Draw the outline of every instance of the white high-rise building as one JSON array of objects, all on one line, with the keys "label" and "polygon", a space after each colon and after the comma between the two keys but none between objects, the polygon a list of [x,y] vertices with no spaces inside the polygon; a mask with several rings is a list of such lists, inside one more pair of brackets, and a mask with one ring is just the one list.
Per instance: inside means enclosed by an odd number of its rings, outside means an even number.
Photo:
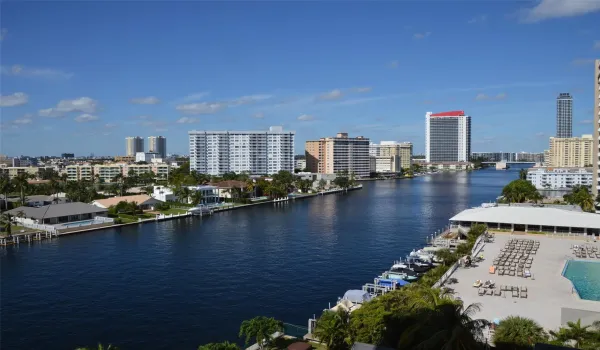
[{"label": "white high-rise building", "polygon": [[430,163],[451,162],[462,162],[469,161],[469,157],[471,153],[471,117],[466,115],[464,111],[451,111],[447,112],[437,113],[426,112],[426,162]]},{"label": "white high-rise building", "polygon": [[201,173],[213,175],[221,175],[227,172],[249,172],[253,174],[273,174],[283,170],[294,172],[294,143],[295,131],[284,131],[281,126],[273,126],[267,131],[189,131],[190,163],[190,169]]},{"label": "white high-rise building", "polygon": [[596,196],[600,191],[600,59],[595,60],[594,87],[594,119],[593,127],[594,131],[593,136],[594,141],[593,152],[593,159],[594,165],[593,176],[593,182],[592,191]]},{"label": "white high-rise building", "polygon": [[144,152],[144,139],[138,136],[134,137],[126,137],[126,156],[134,156],[139,152]]},{"label": "white high-rise building", "polygon": [[152,136],[148,137],[148,145],[149,147],[148,152],[151,153],[156,153],[158,154],[160,158],[166,158],[167,152],[166,142],[166,138],[162,136]]}]

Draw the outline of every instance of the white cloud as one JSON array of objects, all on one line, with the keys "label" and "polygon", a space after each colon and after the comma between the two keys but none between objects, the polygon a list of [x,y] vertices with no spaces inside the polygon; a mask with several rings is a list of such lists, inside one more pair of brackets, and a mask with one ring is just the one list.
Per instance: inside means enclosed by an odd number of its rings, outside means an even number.
[{"label": "white cloud", "polygon": [[475,100],[479,101],[490,100],[502,100],[506,98],[508,94],[504,93],[500,93],[494,96],[490,96],[483,93],[479,93],[475,98]]},{"label": "white cloud", "polygon": [[429,32],[420,33],[416,33],[412,36],[416,39],[423,39],[430,36],[431,34],[431,32],[427,31]]},{"label": "white cloud", "polygon": [[302,114],[304,115],[300,115],[297,119],[297,120],[302,121],[309,121],[314,120],[314,117],[312,115]]},{"label": "white cloud", "polygon": [[89,97],[80,97],[80,98],[69,100],[62,100],[58,103],[56,107],[39,110],[39,115],[46,117],[56,117],[63,116],[67,113],[75,112],[92,113],[96,112],[98,105],[97,101]]},{"label": "white cloud", "polygon": [[585,119],[587,120],[582,120],[578,123],[581,124],[593,124],[593,120],[591,119]]},{"label": "white cloud", "polygon": [[48,68],[33,68],[27,67],[20,65],[14,65],[10,66],[0,66],[0,72],[4,75],[16,76],[32,78],[55,79],[69,79],[73,77],[73,73],[67,72],[61,70]]},{"label": "white cloud", "polygon": [[0,41],[3,41],[6,37],[8,33],[8,29],[4,28],[1,28],[0,31]]},{"label": "white cloud", "polygon": [[354,88],[353,91],[359,93],[366,93],[372,91],[372,87],[356,87],[358,88]]},{"label": "white cloud", "polygon": [[16,119],[11,122],[14,124],[21,125],[32,124],[33,120],[32,119],[32,115],[30,114],[26,114],[20,118]]},{"label": "white cloud", "polygon": [[228,103],[234,106],[253,103],[264,100],[269,99],[273,97],[272,95],[268,95],[265,94],[261,95],[253,95],[243,96],[232,100]]},{"label": "white cloud", "polygon": [[75,121],[79,123],[94,121],[99,119],[98,117],[90,114],[85,113],[74,118],[74,122]]},{"label": "white cloud", "polygon": [[574,59],[571,63],[572,65],[577,66],[583,66],[587,65],[592,64],[594,63],[594,59],[583,59],[579,58],[581,59]]},{"label": "white cloud", "polygon": [[108,123],[104,125],[104,128],[108,129],[112,129],[118,127],[118,124],[114,123]]},{"label": "white cloud", "polygon": [[343,97],[343,94],[341,90],[339,89],[335,89],[333,90],[322,94],[318,96],[318,99],[321,100],[335,100],[340,98]]},{"label": "white cloud", "polygon": [[160,103],[160,101],[157,97],[151,96],[147,97],[135,98],[130,99],[130,103],[135,104],[139,104],[152,105]]},{"label": "white cloud", "polygon": [[212,114],[224,109],[227,107],[227,104],[219,102],[210,102],[212,103],[204,102],[196,103],[177,105],[176,109],[181,112],[189,114]]},{"label": "white cloud", "polygon": [[485,22],[487,19],[487,15],[483,14],[482,15],[478,15],[470,19],[467,23],[471,24]]},{"label": "white cloud", "polygon": [[532,23],[539,22],[544,20],[556,18],[571,17],[579,16],[598,11],[600,10],[600,1],[594,0],[541,0],[535,7],[521,10],[520,15],[521,22]]},{"label": "white cloud", "polygon": [[189,117],[182,117],[175,122],[181,124],[190,123],[194,123],[199,122],[199,118]]},{"label": "white cloud", "polygon": [[263,119],[264,117],[264,113],[260,112],[256,113],[253,116],[254,118],[259,119]]},{"label": "white cloud", "polygon": [[596,40],[594,43],[594,44],[593,48],[595,49],[599,49],[600,51],[600,40]]},{"label": "white cloud", "polygon": [[24,93],[20,92],[18,92],[11,95],[0,95],[0,107],[11,107],[23,105],[27,103],[28,101],[28,95]]},{"label": "white cloud", "polygon": [[186,96],[178,100],[176,103],[181,104],[190,102],[194,102],[202,99],[210,94],[209,92],[198,92]]},{"label": "white cloud", "polygon": [[399,67],[399,62],[398,60],[394,60],[388,63],[388,67],[392,69],[395,69]]}]

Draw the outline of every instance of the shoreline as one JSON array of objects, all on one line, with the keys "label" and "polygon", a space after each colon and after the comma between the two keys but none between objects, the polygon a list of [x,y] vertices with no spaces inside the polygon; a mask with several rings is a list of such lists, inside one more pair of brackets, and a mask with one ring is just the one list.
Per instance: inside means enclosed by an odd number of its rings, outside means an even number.
[{"label": "shoreline", "polygon": [[[144,219],[134,222],[93,227],[65,232],[60,232],[52,234],[44,231],[39,231],[23,233],[17,233],[12,235],[12,242],[7,242],[8,238],[4,237],[0,239],[0,246],[17,245],[21,243],[31,243],[35,241],[51,240],[63,236],[87,233],[89,232],[135,225],[142,225],[148,223],[196,216],[189,213],[179,214],[171,214],[167,216]],[[286,203],[298,199],[302,199],[358,190],[362,190],[362,184],[357,186],[345,189],[338,189],[294,196],[281,199],[276,199],[255,203],[235,205],[222,208],[213,209],[211,213],[216,213],[246,208],[261,205],[269,204]]]}]

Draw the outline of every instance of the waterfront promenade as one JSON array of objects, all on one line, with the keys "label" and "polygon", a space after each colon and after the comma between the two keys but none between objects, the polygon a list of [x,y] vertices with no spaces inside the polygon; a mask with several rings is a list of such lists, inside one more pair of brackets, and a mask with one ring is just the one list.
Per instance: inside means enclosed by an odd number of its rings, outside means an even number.
[{"label": "waterfront promenade", "polygon": [[[561,275],[567,259],[574,258],[571,248],[572,244],[584,244],[600,246],[600,243],[586,242],[582,239],[572,239],[540,235],[513,235],[507,234],[496,234],[494,243],[487,243],[483,249],[484,261],[478,263],[476,267],[457,269],[452,276],[457,279],[458,283],[449,285],[466,304],[479,303],[483,304],[481,310],[475,317],[489,320],[502,319],[508,316],[520,316],[534,319],[544,328],[552,330],[558,329],[561,325],[561,312],[565,309],[573,309],[600,312],[600,302],[580,299],[572,289],[572,283]],[[533,257],[533,263],[531,268],[532,278],[493,274],[489,274],[489,268],[509,239],[530,239],[541,242],[537,252]],[[504,292],[502,296],[486,295],[478,295],[478,288],[472,287],[475,280],[493,280],[498,285],[522,286],[527,288],[527,298],[513,297],[511,292]]]}]

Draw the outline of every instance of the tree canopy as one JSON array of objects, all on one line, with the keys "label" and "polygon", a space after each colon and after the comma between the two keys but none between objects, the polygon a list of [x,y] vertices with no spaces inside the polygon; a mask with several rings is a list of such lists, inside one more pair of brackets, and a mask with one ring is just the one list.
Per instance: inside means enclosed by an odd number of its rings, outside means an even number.
[{"label": "tree canopy", "polygon": [[510,203],[523,203],[527,201],[534,201],[539,200],[540,195],[535,186],[528,181],[521,179],[512,181],[503,188],[502,193],[503,197]]},{"label": "tree canopy", "polygon": [[593,196],[587,187],[579,185],[576,185],[569,194],[563,196],[563,198],[566,202],[570,204],[579,205],[584,211],[591,212],[595,211],[595,203]]}]

